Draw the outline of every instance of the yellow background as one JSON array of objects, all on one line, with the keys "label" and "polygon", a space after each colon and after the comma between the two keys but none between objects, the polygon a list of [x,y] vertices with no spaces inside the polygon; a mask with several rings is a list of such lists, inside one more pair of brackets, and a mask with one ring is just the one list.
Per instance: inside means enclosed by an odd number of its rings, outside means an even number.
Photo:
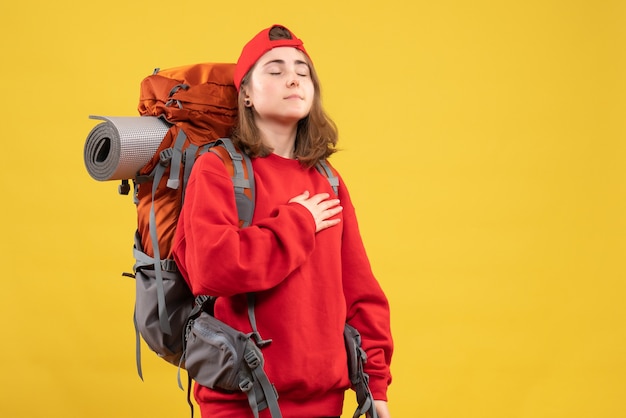
[{"label": "yellow background", "polygon": [[[319,0],[314,2],[273,1],[19,1],[3,1],[0,10],[2,148],[0,159],[2,284],[0,292],[1,371],[0,417],[186,417],[185,394],[176,387],[176,369],[144,351],[145,383],[134,374],[133,281],[120,275],[133,267],[131,250],[135,213],[130,197],[117,195],[117,183],[91,180],[83,164],[83,142],[95,123],[87,115],[135,116],[139,82],[154,69],[207,61],[235,61],[242,45],[259,30],[274,23],[285,24],[304,40],[322,78],[325,106],[339,126],[342,152],[331,159],[349,184],[373,267],[390,299],[396,347],[389,403],[394,417],[465,418],[626,417],[625,192],[626,3],[622,1],[459,1],[388,0],[377,2]],[[352,394],[348,394],[345,418],[352,415]]]}]

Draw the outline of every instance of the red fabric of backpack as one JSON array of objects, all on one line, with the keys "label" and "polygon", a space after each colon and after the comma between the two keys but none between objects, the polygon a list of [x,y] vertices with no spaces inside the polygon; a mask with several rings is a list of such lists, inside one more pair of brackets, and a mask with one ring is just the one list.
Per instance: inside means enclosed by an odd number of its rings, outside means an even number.
[{"label": "red fabric of backpack", "polygon": [[186,137],[180,149],[184,154],[191,145],[195,151],[193,160],[203,151],[201,147],[229,135],[237,116],[237,91],[233,82],[234,64],[226,63],[203,63],[156,71],[141,82],[138,110],[141,116],[159,116],[172,125],[161,143],[152,160],[141,169],[138,178],[137,194],[138,230],[144,252],[150,256],[154,254],[149,228],[149,215],[153,197],[155,210],[160,259],[170,259],[175,229],[182,203],[184,183],[175,188],[167,187],[172,168],[180,171],[177,177],[181,183],[185,180],[184,164],[171,163],[156,188],[154,197],[152,196],[153,186],[152,181],[142,182],[142,176],[148,179],[155,168],[161,161],[163,151],[174,147],[180,131],[184,132]]}]

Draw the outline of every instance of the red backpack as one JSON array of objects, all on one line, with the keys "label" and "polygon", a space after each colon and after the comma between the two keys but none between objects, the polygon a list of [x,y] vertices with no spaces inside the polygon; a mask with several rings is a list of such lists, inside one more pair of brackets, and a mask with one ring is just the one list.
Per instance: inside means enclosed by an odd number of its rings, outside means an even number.
[{"label": "red backpack", "polygon": [[[144,251],[150,256],[154,256],[149,224],[149,212],[153,201],[158,210],[156,214],[156,229],[159,246],[158,252],[161,259],[171,259],[171,249],[186,180],[192,165],[183,162],[191,162],[212,143],[229,135],[237,117],[237,92],[233,82],[234,64],[219,64],[207,63],[174,68],[166,70],[157,70],[141,82],[138,110],[141,116],[157,116],[172,124],[151,161],[140,170],[137,180],[137,190],[138,230]],[[151,200],[153,184],[150,178],[155,168],[166,163],[165,159],[171,159],[156,188],[156,193]]]},{"label": "red backpack", "polygon": [[[251,164],[248,156],[236,150],[228,138],[237,116],[237,92],[233,82],[234,64],[205,63],[156,71],[141,82],[138,111],[142,116],[157,117],[167,122],[170,126],[151,160],[140,169],[135,179],[135,201],[137,209],[137,227],[134,252],[135,258],[134,275],[137,287],[136,296],[135,321],[138,343],[140,335],[152,350],[172,364],[181,365],[185,327],[196,300],[179,272],[172,256],[172,245],[184,197],[184,192],[193,164],[198,156],[210,150],[218,154],[233,177],[237,202],[242,225],[246,226],[251,222],[254,201],[253,196],[254,188]],[[139,347],[137,343],[137,371],[142,375]]]}]

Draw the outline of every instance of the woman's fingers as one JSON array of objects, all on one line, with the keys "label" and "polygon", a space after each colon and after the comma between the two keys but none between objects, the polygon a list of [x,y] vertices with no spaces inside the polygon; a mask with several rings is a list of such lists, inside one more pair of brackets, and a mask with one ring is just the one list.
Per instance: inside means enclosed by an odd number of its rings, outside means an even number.
[{"label": "woman's fingers", "polygon": [[330,219],[340,213],[343,209],[339,204],[340,200],[335,198],[331,199],[329,193],[322,193],[310,196],[310,192],[306,191],[301,194],[289,200],[290,203],[299,203],[308,209],[314,218],[316,226],[316,232],[326,229],[339,223],[340,218]]}]

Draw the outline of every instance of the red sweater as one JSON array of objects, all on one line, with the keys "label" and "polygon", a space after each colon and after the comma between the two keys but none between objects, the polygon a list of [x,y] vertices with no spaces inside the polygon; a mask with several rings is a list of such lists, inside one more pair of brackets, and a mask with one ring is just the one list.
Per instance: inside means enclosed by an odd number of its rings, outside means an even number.
[{"label": "red sweater", "polygon": [[[349,384],[343,330],[346,321],[359,330],[368,358],[366,369],[374,398],[386,400],[387,387],[391,380],[389,367],[393,348],[391,335],[388,302],[373,274],[359,233],[355,211],[344,183],[340,178],[339,198],[343,207],[340,224],[316,233],[313,217],[304,206],[287,201],[306,190],[313,194],[325,192],[333,193],[328,180],[313,168],[305,169],[297,161],[274,155],[252,159],[257,193],[252,226],[239,229],[232,182],[222,161],[210,151],[197,160],[188,184],[174,244],[174,256],[183,275],[196,295],[205,294],[218,296],[214,316],[243,332],[251,332],[245,293],[256,292],[255,310],[258,329],[262,337],[274,341],[263,349],[266,373],[277,389],[281,409],[285,417],[339,416],[342,411],[343,395]],[[195,394],[203,412],[213,417],[242,417],[251,414],[244,393],[224,394],[196,384]]]}]

